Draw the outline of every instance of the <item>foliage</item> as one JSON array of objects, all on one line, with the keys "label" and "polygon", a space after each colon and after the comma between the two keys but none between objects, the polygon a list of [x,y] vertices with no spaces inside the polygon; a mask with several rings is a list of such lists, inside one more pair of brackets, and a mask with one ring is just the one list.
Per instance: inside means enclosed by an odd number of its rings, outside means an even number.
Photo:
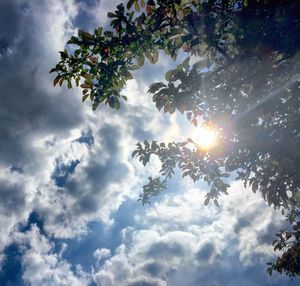
[{"label": "foliage", "polygon": [[300,274],[299,198],[300,174],[299,136],[300,132],[299,103],[299,90],[300,1],[260,0],[210,0],[206,1],[184,0],[129,0],[125,4],[119,4],[114,12],[109,12],[110,29],[97,28],[93,34],[81,30],[67,42],[75,48],[71,51],[60,51],[61,61],[50,71],[58,73],[53,85],[67,83],[68,88],[72,88],[72,79],[82,90],[82,101],[90,98],[94,111],[101,102],[119,110],[121,97],[126,101],[127,97],[121,94],[127,80],[132,78],[132,71],[143,66],[146,58],[152,64],[156,63],[161,52],[175,60],[179,53],[187,53],[186,59],[174,69],[167,71],[164,81],[151,84],[149,91],[158,110],[172,114],[176,111],[184,113],[189,121],[196,126],[201,123],[219,129],[220,146],[211,150],[201,149],[191,138],[179,143],[173,142],[168,144],[146,141],[138,144],[134,153],[145,166],[149,163],[151,156],[157,156],[162,163],[160,173],[161,177],[149,178],[149,183],[145,185],[140,199],[143,204],[166,188],[166,180],[172,176],[176,167],[181,170],[183,176],[189,176],[193,181],[204,180],[211,186],[206,196],[205,205],[211,200],[218,206],[218,196],[228,193],[227,177],[234,174],[255,192],[259,191],[268,204],[284,211],[293,230],[278,232],[279,240],[274,242],[274,249],[284,253],[268,269],[270,274],[275,270],[291,276]]}]

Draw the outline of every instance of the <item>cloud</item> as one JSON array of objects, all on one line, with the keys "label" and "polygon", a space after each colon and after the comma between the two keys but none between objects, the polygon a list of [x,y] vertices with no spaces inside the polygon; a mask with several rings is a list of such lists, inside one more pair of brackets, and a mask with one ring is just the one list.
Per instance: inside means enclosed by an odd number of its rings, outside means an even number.
[{"label": "cloud", "polygon": [[[127,228],[123,237],[124,242],[110,259],[106,260],[94,274],[94,278],[97,284],[102,286],[117,285],[215,285],[240,285],[242,280],[244,285],[290,285],[289,281],[282,277],[268,278],[266,271],[266,263],[272,259],[272,253],[269,249],[270,241],[266,241],[266,244],[261,244],[261,233],[265,234],[268,227],[280,227],[282,220],[281,215],[270,208],[263,206],[264,202],[256,195],[244,191],[241,183],[235,183],[231,189],[231,196],[222,198],[221,209],[214,206],[203,207],[204,193],[198,189],[182,192],[178,191],[177,194],[166,194],[163,199],[146,209],[143,217],[137,217],[138,226]],[[242,217],[247,217],[247,211],[253,215],[248,217],[251,222],[245,225],[247,231],[234,232],[238,223]],[[177,209],[175,213],[183,212],[183,218],[163,216],[173,208]],[[191,214],[184,217],[184,212],[188,209]]]},{"label": "cloud", "polygon": [[[161,65],[153,67],[146,63],[145,69],[136,75],[137,80],[129,81],[124,92],[128,97],[128,104],[122,105],[119,113],[101,106],[97,112],[91,112],[89,103],[82,106],[78,90],[70,91],[52,86],[49,70],[58,60],[58,50],[63,49],[65,41],[81,26],[88,28],[104,24],[106,12],[115,6],[115,1],[101,1],[14,0],[0,2],[0,84],[1,88],[0,123],[0,218],[2,223],[0,227],[0,261],[5,264],[5,250],[14,245],[19,249],[23,280],[30,285],[87,285],[93,282],[101,286],[122,285],[203,285],[239,285],[244,280],[246,285],[261,285],[250,276],[263,280],[265,285],[289,285],[283,278],[274,282],[267,280],[264,263],[271,254],[269,232],[277,229],[282,222],[280,216],[252,194],[242,192],[239,184],[234,185],[230,197],[221,199],[221,207],[210,206],[203,208],[204,187],[202,183],[195,185],[188,181],[177,178],[169,184],[170,189],[150,206],[143,208],[136,201],[142,185],[149,174],[156,174],[160,164],[154,159],[146,170],[138,161],[130,159],[135,143],[145,139],[150,140],[171,141],[182,136],[182,118],[158,113],[146,93],[149,81],[156,81],[171,63],[163,58]],[[103,238],[95,231],[90,265],[81,266],[66,257],[71,247],[89,235],[91,222],[101,223],[106,232],[115,237],[107,238],[105,248],[101,243]],[[22,226],[30,224],[32,213],[36,213],[42,221],[41,225]],[[61,249],[57,251],[59,239],[63,240]],[[85,248],[77,250],[81,255],[85,255]],[[93,272],[90,268],[96,259]]]},{"label": "cloud", "polygon": [[107,258],[111,256],[111,252],[110,249],[104,248],[100,248],[102,249],[97,249],[95,250],[93,255],[95,255],[93,256],[97,259],[97,263],[98,262],[103,259]]},{"label": "cloud", "polygon": [[22,255],[21,260],[23,271],[23,280],[30,285],[73,285],[89,285],[91,277],[81,269],[79,264],[74,271],[71,269],[71,265],[67,262],[61,259],[57,254],[53,253],[53,244],[44,236],[40,232],[36,225],[32,225],[30,230],[25,233],[17,233],[14,235],[15,239],[21,250]]}]

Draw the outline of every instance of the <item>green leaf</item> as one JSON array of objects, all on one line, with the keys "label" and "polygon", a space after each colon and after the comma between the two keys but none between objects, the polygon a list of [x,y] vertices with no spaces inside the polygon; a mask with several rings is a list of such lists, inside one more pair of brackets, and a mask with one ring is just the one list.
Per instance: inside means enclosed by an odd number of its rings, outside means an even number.
[{"label": "green leaf", "polygon": [[82,98],[82,102],[83,102],[88,98],[89,94],[87,93],[85,94],[84,94]]},{"label": "green leaf", "polygon": [[299,191],[295,194],[295,198],[297,202],[298,206],[300,206],[300,191]]},{"label": "green leaf", "polygon": [[89,74],[84,74],[81,76],[87,80],[89,80],[89,81],[93,79],[93,75]]},{"label": "green leaf", "polygon": [[79,86],[82,88],[86,88],[90,89],[91,87],[91,85],[86,83],[84,83]]},{"label": "green leaf", "polygon": [[141,7],[144,8],[145,6],[145,1],[143,0],[141,0]]},{"label": "green leaf", "polygon": [[78,38],[74,36],[72,36],[67,42],[67,44],[77,44],[78,42]]},{"label": "green leaf", "polygon": [[121,109],[120,108],[120,102],[118,98],[116,97],[115,96],[114,104],[114,108],[117,110]]},{"label": "green leaf", "polygon": [[70,81],[68,78],[68,82],[67,85],[68,89],[71,89],[72,87],[71,79]]},{"label": "green leaf", "polygon": [[128,71],[126,70],[124,73],[125,79],[128,80],[133,79],[133,78],[132,74]]},{"label": "green leaf", "polygon": [[87,39],[93,39],[93,35],[87,32],[82,30],[78,30],[78,33],[79,37]]},{"label": "green leaf", "polygon": [[80,77],[76,77],[75,81],[77,88],[79,85],[80,81]]},{"label": "green leaf", "polygon": [[167,73],[165,75],[165,79],[168,81],[170,81],[171,77],[172,76],[174,71],[172,70],[171,70],[167,71]]},{"label": "green leaf", "polygon": [[107,14],[108,18],[113,18],[117,17],[117,15],[111,12],[108,12]]},{"label": "green leaf", "polygon": [[138,55],[137,62],[140,67],[144,65],[144,59],[145,59],[144,55],[140,55],[139,57]]},{"label": "green leaf", "polygon": [[187,57],[182,63],[182,66],[185,68],[187,68],[189,64],[190,58],[191,57]]},{"label": "green leaf", "polygon": [[113,32],[109,31],[105,31],[104,34],[104,36],[108,37],[108,38],[113,36]]},{"label": "green leaf", "polygon": [[136,0],[134,3],[134,7],[136,12],[140,12],[140,8],[138,3]]},{"label": "green leaf", "polygon": [[102,35],[102,31],[103,29],[104,28],[100,27],[99,28],[95,30],[95,34],[99,37]]},{"label": "green leaf", "polygon": [[157,92],[160,88],[165,87],[167,86],[162,82],[159,82],[151,84],[148,91],[149,93],[153,93]]},{"label": "green leaf", "polygon": [[59,80],[59,84],[61,87],[65,79],[63,78],[62,78]]},{"label": "green leaf", "polygon": [[127,6],[126,6],[129,11],[130,9],[131,8],[133,4],[136,0],[130,0],[127,2]]}]

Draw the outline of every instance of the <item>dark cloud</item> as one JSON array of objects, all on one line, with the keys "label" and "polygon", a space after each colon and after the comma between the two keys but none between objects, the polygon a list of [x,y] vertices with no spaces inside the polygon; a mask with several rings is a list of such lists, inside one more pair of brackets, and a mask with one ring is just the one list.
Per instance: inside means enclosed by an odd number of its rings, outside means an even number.
[{"label": "dark cloud", "polygon": [[215,251],[215,247],[214,244],[210,243],[206,243],[205,245],[201,247],[201,249],[197,252],[196,256],[199,261],[209,261],[210,257],[211,258]]},{"label": "dark cloud", "polygon": [[[72,21],[76,28],[91,29],[98,25],[95,15],[114,5],[114,1],[101,1],[106,9],[99,9],[99,0],[61,1],[50,0],[32,1],[18,0],[0,1],[0,139],[0,171],[8,170],[9,179],[0,181],[1,248],[5,245],[4,272],[0,272],[0,285],[22,285],[20,270],[22,264],[24,279],[31,285],[89,285],[90,281],[73,272],[77,264],[83,265],[84,274],[89,273],[95,262],[94,251],[99,248],[107,247],[118,259],[111,258],[111,263],[101,262],[98,266],[123,284],[117,285],[146,286],[171,285],[177,286],[205,285],[209,286],[230,285],[260,286],[271,285],[292,285],[289,281],[276,277],[274,281],[266,277],[264,259],[258,254],[253,254],[250,265],[243,265],[234,245],[225,245],[229,250],[219,254],[217,242],[204,244],[200,250],[197,241],[193,248],[176,238],[178,234],[173,234],[172,238],[154,239],[143,244],[131,254],[129,245],[138,242],[137,236],[127,234],[129,229],[135,230],[151,228],[149,221],[139,226],[134,216],[147,216],[147,209],[140,206],[132,199],[123,201],[126,188],[130,188],[132,173],[125,155],[124,136],[133,136],[135,141],[153,138],[155,130],[150,129],[153,118],[152,109],[143,109],[140,97],[132,98],[133,106],[121,108],[119,114],[122,118],[121,122],[109,116],[106,121],[97,113],[98,119],[89,114],[84,114],[85,110],[79,101],[70,96],[63,96],[66,90],[53,88],[48,70],[57,62],[57,49],[64,47],[61,40]],[[162,73],[162,66],[151,67],[147,62],[145,68],[138,77],[139,82],[156,81]],[[236,234],[252,225],[252,221],[259,213],[255,211],[250,214],[240,215],[234,229]],[[159,217],[154,223],[157,230],[165,226],[176,230],[178,225],[172,219]],[[267,242],[274,226],[271,224],[257,236],[260,243]],[[66,3],[77,4],[78,14],[74,19],[65,8]],[[197,218],[184,220],[185,230],[191,224],[200,225]],[[211,259],[218,250],[218,255],[213,264],[199,263]],[[75,127],[81,136],[68,138]],[[111,220],[111,226],[100,222],[102,216],[106,216],[106,221]],[[165,116],[160,122],[161,126],[167,126],[168,121]],[[136,266],[127,261],[136,255]],[[15,241],[22,247],[22,252],[12,240],[11,236],[15,236]],[[60,245],[66,245],[66,251],[59,253]],[[13,228],[27,220],[16,232]],[[116,268],[109,273],[109,267],[115,263]],[[50,30],[56,25],[61,33]],[[156,126],[159,132],[164,133],[166,129]],[[36,148],[37,141],[42,141],[41,147]],[[85,149],[84,155],[78,154],[80,149]],[[187,232],[185,238],[195,237]],[[212,215],[209,222],[213,222],[216,218]],[[73,239],[62,239],[62,237],[73,237]],[[151,110],[146,116],[142,113]],[[123,272],[118,270],[124,265]],[[74,238],[80,232],[79,239]],[[77,226],[81,231],[75,232]],[[190,202],[186,202],[187,210]],[[57,16],[59,10],[62,15]]]},{"label": "dark cloud", "polygon": [[174,242],[166,243],[168,242],[158,242],[153,244],[152,244],[148,251],[147,252],[147,256],[152,257],[162,258],[171,257],[179,257],[184,255],[184,249],[180,243]]},{"label": "dark cloud", "polygon": [[161,275],[165,267],[161,264],[157,262],[149,262],[151,263],[146,263],[143,268],[145,272],[149,274],[154,277],[162,276]]},{"label": "dark cloud", "polygon": [[[277,227],[274,223],[270,223],[261,233],[259,233],[257,238],[259,243],[262,244],[271,244],[273,240],[277,239],[278,238],[274,235],[279,231],[278,226]],[[286,227],[288,227],[287,225]],[[285,227],[284,229],[286,229]]]},{"label": "dark cloud", "polygon": [[97,24],[92,14],[93,9],[101,3],[101,1],[99,0],[76,0],[77,6],[79,10],[78,14],[76,16],[73,21],[75,26],[76,26],[80,29],[88,30],[93,31],[97,25]]},{"label": "dark cloud", "polygon": [[0,16],[1,14],[0,21],[0,52],[1,54],[1,50],[3,55],[5,55],[8,48],[12,45],[16,38],[19,33],[21,27],[20,25],[23,12],[21,8],[23,7],[15,1],[1,1],[0,4]]},{"label": "dark cloud", "polygon": [[251,218],[247,217],[240,217],[242,218],[238,218],[238,220],[236,224],[234,225],[234,229],[235,233],[238,233],[243,229],[250,226],[251,224]]},{"label": "dark cloud", "polygon": [[25,207],[25,195],[24,190],[21,185],[16,184],[12,184],[6,181],[0,180],[0,213],[9,217],[10,216],[14,214],[18,214],[22,213]]},{"label": "dark cloud", "polygon": [[[4,55],[0,59],[0,81],[1,91],[0,95],[1,99],[0,112],[0,133],[1,141],[0,143],[1,163],[7,165],[27,163],[35,158],[36,155],[32,143],[33,138],[50,133],[63,134],[80,123],[83,114],[77,110],[75,102],[64,96],[51,94],[45,87],[45,81],[40,79],[47,79],[50,87],[51,78],[48,73],[51,66],[54,64],[55,58],[49,58],[47,54],[49,47],[46,42],[41,42],[48,37],[48,32],[40,21],[42,21],[42,16],[38,17],[34,12],[35,8],[46,12],[47,6],[47,1],[40,1],[34,5],[25,5],[26,1],[1,1],[0,6],[0,49],[10,49],[12,53],[1,53]],[[31,14],[36,17],[30,17]],[[44,29],[36,29],[40,27]]]}]

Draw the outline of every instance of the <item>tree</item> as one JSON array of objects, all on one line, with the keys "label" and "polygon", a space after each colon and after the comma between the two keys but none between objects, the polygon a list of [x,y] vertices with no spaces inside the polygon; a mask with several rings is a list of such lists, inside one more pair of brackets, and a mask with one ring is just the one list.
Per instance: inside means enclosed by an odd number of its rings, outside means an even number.
[{"label": "tree", "polygon": [[127,97],[121,94],[127,80],[132,79],[131,71],[142,67],[146,58],[152,64],[157,63],[160,51],[175,60],[179,53],[187,53],[186,59],[174,69],[166,72],[165,81],[153,83],[148,89],[158,110],[169,113],[179,112],[184,113],[189,121],[196,126],[200,124],[216,131],[220,142],[218,148],[204,149],[191,139],[181,142],[159,143],[155,141],[139,143],[133,154],[146,166],[152,155],[158,156],[162,164],[159,178],[150,178],[144,187],[140,199],[144,204],[165,189],[167,179],[172,177],[176,167],[181,171],[183,176],[190,176],[194,181],[203,180],[211,187],[205,198],[205,205],[212,201],[217,207],[220,194],[228,194],[229,185],[226,181],[227,177],[234,174],[255,192],[259,191],[270,206],[282,210],[290,224],[291,229],[277,233],[278,239],[273,242],[274,248],[282,251],[282,256],[269,265],[268,272],[275,270],[290,276],[300,275],[300,225],[299,216],[300,194],[300,157],[299,153],[300,117],[299,59],[300,37],[300,1],[268,0],[209,0],[205,1],[185,0],[134,0],[127,0],[125,5],[120,3],[114,12],[109,12],[110,29],[97,28],[93,34],[81,30],[67,42],[75,47],[70,54],[67,50],[60,52],[61,60],[51,71],[57,73],[53,85],[67,83],[68,88],[72,88],[72,80],[82,88],[82,101],[90,98],[94,110],[102,103],[118,110],[121,98],[126,101]]}]

